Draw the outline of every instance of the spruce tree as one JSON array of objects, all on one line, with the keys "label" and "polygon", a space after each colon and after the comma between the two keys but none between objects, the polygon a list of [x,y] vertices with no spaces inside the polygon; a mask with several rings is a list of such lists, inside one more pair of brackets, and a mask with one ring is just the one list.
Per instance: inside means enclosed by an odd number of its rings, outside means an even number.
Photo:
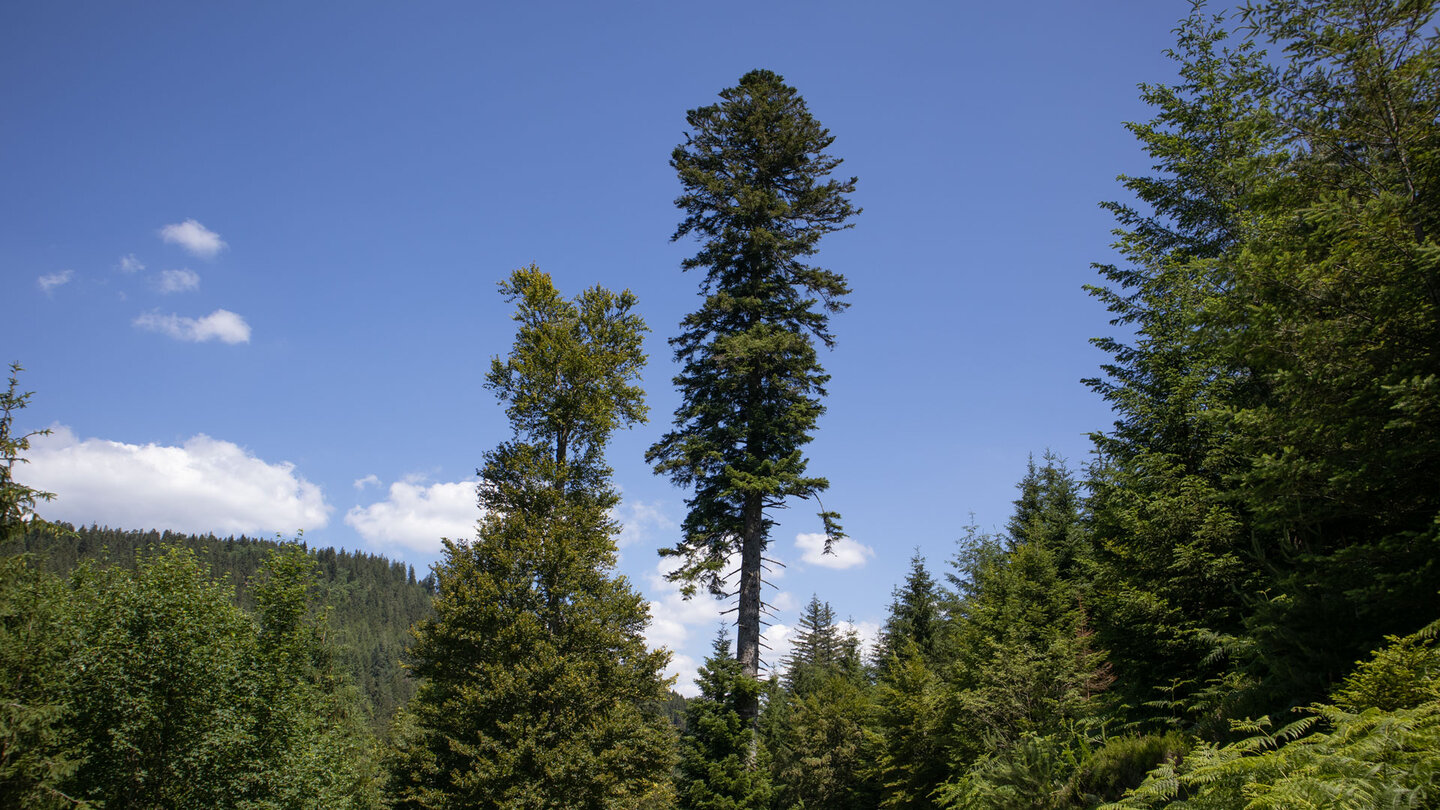
[{"label": "spruce tree", "polygon": [[609,511],[618,502],[602,452],[611,432],[644,417],[643,392],[634,384],[644,360],[641,345],[645,325],[633,311],[635,296],[594,287],[569,302],[561,297],[546,274],[532,266],[515,272],[501,292],[517,305],[517,336],[509,358],[494,360],[487,382],[508,406],[515,437],[487,454],[478,493],[483,514],[475,541],[446,541],[433,618],[418,625],[412,668],[421,683],[413,703],[412,732],[402,741],[391,784],[401,806],[436,808],[590,808],[634,805],[668,792],[673,732],[657,708],[668,696],[662,672],[669,653],[647,651],[642,636],[648,617],[645,603],[624,578],[613,575],[617,527]]},{"label": "spruce tree", "polygon": [[875,665],[882,679],[891,665],[892,660],[906,653],[908,644],[930,664],[935,663],[938,650],[938,637],[942,627],[941,600],[938,585],[925,567],[925,559],[917,549],[911,559],[911,569],[903,586],[893,590],[890,610],[875,650]]},{"label": "spruce tree", "polygon": [[1142,98],[1156,110],[1153,120],[1128,125],[1154,163],[1154,175],[1122,178],[1137,205],[1108,204],[1119,222],[1121,264],[1098,267],[1108,285],[1089,288],[1132,336],[1092,341],[1113,356],[1102,377],[1086,381],[1115,409],[1113,429],[1092,435],[1098,456],[1090,471],[1090,526],[1096,559],[1095,624],[1119,676],[1117,691],[1135,719],[1172,719],[1152,705],[1160,686],[1199,714],[1205,683],[1222,680],[1227,661],[1210,639],[1239,634],[1244,622],[1244,594],[1260,587],[1260,574],[1246,553],[1251,544],[1247,514],[1234,497],[1233,476],[1245,463],[1233,453],[1224,414],[1231,405],[1255,394],[1245,364],[1200,324],[1226,293],[1229,256],[1243,239],[1242,211],[1257,198],[1265,166],[1276,160],[1277,131],[1269,106],[1263,56],[1251,42],[1231,46],[1224,24],[1199,7],[1177,28],[1178,42],[1171,54],[1181,74],[1174,85],[1142,85]]},{"label": "spruce tree", "polygon": [[747,810],[769,806],[772,794],[769,778],[768,756],[764,749],[752,750],[753,736],[749,725],[742,720],[737,707],[753,697],[750,693],[759,688],[759,681],[744,677],[731,649],[723,627],[717,634],[712,654],[699,670],[695,683],[700,689],[700,695],[688,701],[686,712],[686,730],[680,741],[680,758],[676,776],[678,805],[683,810]]},{"label": "spruce tree", "polygon": [[868,675],[862,663],[859,634],[837,622],[832,607],[813,595],[798,623],[791,656],[787,656],[783,689],[772,690],[766,710],[774,722],[762,722],[772,762],[772,777],[778,808],[824,807],[840,809],[874,808],[872,740],[868,725],[872,713]]},{"label": "spruce tree", "polygon": [[[1101,458],[1090,483],[1097,555],[1096,624],[1115,661],[1125,697],[1137,708],[1154,697],[1154,687],[1175,687],[1171,703],[1225,735],[1231,720],[1321,698],[1354,660],[1391,634],[1411,632],[1438,590],[1440,436],[1440,264],[1436,258],[1440,164],[1440,44],[1433,2],[1389,3],[1372,0],[1272,0],[1248,5],[1240,14],[1241,41],[1227,48],[1225,25],[1198,9],[1179,31],[1180,83],[1146,90],[1156,120],[1132,127],[1156,162],[1157,176],[1126,181],[1151,211],[1143,214],[1117,205],[1128,267],[1103,269],[1112,286],[1098,293],[1136,336],[1130,344],[1101,341],[1116,357],[1096,387],[1117,409],[1116,429],[1096,439]],[[1258,48],[1272,42],[1281,51],[1264,57]]]},{"label": "spruce tree", "polygon": [[[828,486],[826,479],[808,474],[803,448],[812,438],[828,378],[817,360],[816,341],[830,348],[829,315],[843,309],[849,289],[842,275],[806,263],[824,235],[845,228],[857,210],[848,200],[856,181],[830,178],[842,161],[826,152],[835,138],[813,118],[800,94],[772,71],[755,70],[742,77],[738,86],[720,92],[721,102],[688,111],[689,135],[671,156],[683,189],[675,204],[686,214],[672,239],[693,235],[704,241],[700,252],[683,262],[683,269],[704,269],[702,307],[682,320],[682,334],[670,341],[682,370],[675,380],[682,396],[671,431],[652,447],[646,457],[677,484],[694,489],[680,542],[664,552],[682,561],[672,578],[685,583],[688,595],[701,583],[719,596],[727,590],[721,578],[730,555],[740,555],[737,656],[746,677],[758,676],[763,553],[774,521],[767,515],[790,497],[817,498]],[[828,544],[842,535],[836,514],[821,509]],[[740,707],[747,721],[755,720],[759,701]]]},{"label": "spruce tree", "polygon": [[0,393],[0,543],[6,546],[19,539],[28,524],[35,522],[46,525],[36,517],[34,510],[37,502],[53,499],[53,494],[25,486],[14,480],[15,465],[27,462],[22,453],[30,448],[29,439],[49,434],[49,429],[16,434],[13,422],[18,413],[27,406],[32,393],[19,391],[19,374],[24,369],[17,363],[12,363],[6,391]]},{"label": "spruce tree", "polygon": [[1432,614],[1440,575],[1440,285],[1440,33],[1435,2],[1379,2],[1375,0],[1272,0],[1247,6],[1241,20],[1281,49],[1270,69],[1276,115],[1291,151],[1286,165],[1266,176],[1266,196],[1247,210],[1245,248],[1234,255],[1231,290],[1205,325],[1247,364],[1263,396],[1239,402],[1231,411],[1237,447],[1249,462],[1236,476],[1240,500],[1252,515],[1254,551],[1271,579],[1247,620],[1247,676],[1256,680],[1266,711],[1321,697],[1359,658],[1391,635],[1411,633]]},{"label": "spruce tree", "polygon": [[[1005,549],[996,538],[975,538],[978,553],[961,557],[973,562],[957,576],[967,584],[953,611],[950,630],[953,658],[946,665],[942,717],[938,718],[944,755],[952,765],[952,787],[966,780],[965,771],[992,756],[1008,757],[1010,749],[1028,738],[1067,734],[1073,722],[1095,715],[1101,706],[1093,699],[1110,685],[1102,653],[1095,649],[1083,606],[1084,583],[1062,575],[1053,541],[1063,550],[1078,532],[1080,517],[1068,471],[1053,461],[1040,470],[1030,469],[1022,483],[1012,526],[1016,534]],[[898,775],[915,779],[924,763],[912,763]],[[924,673],[912,670],[903,674],[922,684]]]},{"label": "spruce tree", "polygon": [[[0,806],[64,808],[89,806],[64,793],[65,782],[84,760],[68,727],[71,713],[63,686],[69,664],[65,654],[74,623],[61,584],[35,570],[27,555],[0,558]],[[24,534],[35,527],[49,528],[33,511],[38,501],[48,500],[54,495],[25,486],[14,479],[15,466],[27,462],[22,453],[29,449],[29,439],[49,431],[17,433],[13,422],[33,394],[19,391],[20,364],[12,362],[7,387],[0,395],[0,551],[8,555],[24,548]]]},{"label": "spruce tree", "polygon": [[876,647],[875,723],[878,740],[874,777],[882,791],[881,808],[931,808],[929,795],[945,778],[946,764],[940,744],[945,735],[940,718],[942,693],[938,671],[942,664],[940,636],[946,620],[941,610],[941,594],[918,549],[911,559],[911,570],[902,586],[894,590],[890,611]]}]

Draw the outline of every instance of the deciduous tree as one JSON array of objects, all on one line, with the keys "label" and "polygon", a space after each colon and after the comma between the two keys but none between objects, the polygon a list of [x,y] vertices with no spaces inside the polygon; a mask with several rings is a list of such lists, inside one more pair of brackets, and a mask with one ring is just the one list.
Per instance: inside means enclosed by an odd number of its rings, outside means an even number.
[{"label": "deciduous tree", "polygon": [[478,494],[483,513],[476,540],[446,541],[433,619],[420,623],[412,653],[414,674],[422,680],[413,703],[413,732],[403,741],[391,784],[401,806],[435,808],[584,808],[634,806],[669,790],[673,732],[657,708],[668,697],[662,671],[669,653],[647,651],[642,635],[648,616],[645,603],[624,578],[613,575],[617,526],[609,511],[618,502],[602,452],[613,430],[644,418],[643,393],[634,383],[645,358],[640,350],[645,325],[634,312],[635,296],[592,287],[570,302],[561,297],[548,276],[533,266],[515,272],[500,291],[517,306],[515,343],[508,357],[494,360],[487,382],[507,405],[515,436],[486,455]]}]

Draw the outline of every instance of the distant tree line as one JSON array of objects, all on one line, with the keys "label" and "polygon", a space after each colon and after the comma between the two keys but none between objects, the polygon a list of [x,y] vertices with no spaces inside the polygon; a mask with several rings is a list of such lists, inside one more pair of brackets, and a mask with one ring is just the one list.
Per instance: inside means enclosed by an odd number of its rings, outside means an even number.
[{"label": "distant tree line", "polygon": [[[411,640],[410,627],[432,614],[433,573],[417,581],[413,567],[371,553],[324,548],[310,549],[301,543],[317,567],[316,600],[326,606],[327,639],[339,664],[369,701],[376,731],[383,731],[398,708],[408,703],[416,687],[400,662]],[[5,551],[30,554],[33,568],[67,577],[84,562],[134,569],[146,556],[168,548],[186,548],[207,573],[232,591],[236,605],[250,612],[255,609],[252,582],[269,554],[290,544],[279,540],[149,531],[127,531],[93,526],[76,528],[62,523],[46,528],[32,527]]]}]

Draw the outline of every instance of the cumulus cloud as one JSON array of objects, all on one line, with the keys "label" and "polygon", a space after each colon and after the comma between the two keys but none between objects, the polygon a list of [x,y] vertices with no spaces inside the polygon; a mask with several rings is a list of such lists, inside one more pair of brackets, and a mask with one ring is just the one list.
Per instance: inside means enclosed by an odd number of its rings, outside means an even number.
[{"label": "cumulus cloud", "polygon": [[56,493],[56,498],[43,506],[43,517],[79,524],[94,523],[132,529],[166,529],[191,533],[242,534],[289,533],[326,526],[331,509],[319,488],[296,473],[293,463],[268,463],[233,443],[198,434],[179,446],[129,444],[95,438],[80,440],[69,427],[55,426],[51,435],[33,438],[28,465],[17,471],[26,485]]},{"label": "cumulus cloud", "polygon": [[212,258],[227,246],[218,233],[210,230],[194,219],[188,219],[181,223],[166,225],[160,229],[159,233],[164,242],[178,245],[193,255],[205,258]]},{"label": "cumulus cloud", "polygon": [[671,556],[659,559],[654,569],[646,575],[650,593],[660,597],[649,602],[651,621],[646,633],[646,640],[652,648],[667,647],[673,650],[683,647],[691,639],[693,627],[703,626],[711,633],[721,619],[721,612],[729,607],[728,603],[714,598],[702,589],[689,600],[684,599],[680,591],[680,584],[668,581],[666,576],[680,567],[680,562]]},{"label": "cumulus cloud", "polygon": [[133,273],[145,269],[145,266],[133,253],[121,258],[118,266],[121,271],[127,273]]},{"label": "cumulus cloud", "polygon": [[792,649],[794,636],[792,628],[784,624],[777,623],[763,629],[761,635],[761,656],[764,663],[768,665],[767,671],[781,672],[783,664],[790,654]]},{"label": "cumulus cloud", "polygon": [[188,269],[176,269],[174,270],[164,270],[156,277],[155,282],[160,293],[165,294],[195,290],[199,288],[200,278],[198,274]]},{"label": "cumulus cloud", "polygon": [[663,673],[665,677],[674,678],[671,688],[677,693],[687,698],[698,697],[701,691],[695,682],[698,667],[698,663],[690,656],[677,653],[673,653],[669,662]]},{"label": "cumulus cloud", "polygon": [[381,482],[377,475],[371,474],[359,479],[356,479],[353,483],[354,488],[358,490],[362,490],[369,486],[379,486]]},{"label": "cumulus cloud", "polygon": [[37,279],[37,284],[44,293],[51,294],[54,289],[64,285],[73,280],[74,276],[73,270],[66,269],[58,272],[39,276]]},{"label": "cumulus cloud", "polygon": [[833,543],[830,554],[824,553],[825,537],[824,533],[801,533],[796,535],[795,546],[801,553],[802,560],[806,563],[833,569],[847,569],[864,565],[875,553],[873,549],[847,537]]},{"label": "cumulus cloud", "polygon": [[[366,506],[354,506],[344,516],[344,522],[356,530],[367,542],[378,547],[398,546],[409,550],[434,553],[441,548],[441,538],[462,539],[473,536],[480,512],[476,502],[476,491],[474,482],[438,483],[427,485],[410,481],[399,481],[390,485],[386,499]],[[368,476],[355,482],[358,488],[375,476]]]},{"label": "cumulus cloud", "polygon": [[175,339],[190,342],[204,342],[216,339],[228,344],[248,343],[251,335],[251,328],[241,315],[223,309],[218,309],[208,315],[198,319],[171,314],[148,313],[137,317],[133,323],[140,328],[164,334]]}]

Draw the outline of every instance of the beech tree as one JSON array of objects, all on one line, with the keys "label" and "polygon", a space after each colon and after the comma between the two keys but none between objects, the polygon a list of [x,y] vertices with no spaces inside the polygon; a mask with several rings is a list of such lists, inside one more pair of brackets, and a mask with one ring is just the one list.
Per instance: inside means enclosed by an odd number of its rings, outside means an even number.
[{"label": "beech tree", "polygon": [[647,651],[642,634],[648,619],[646,603],[624,578],[612,575],[618,526],[608,512],[618,502],[602,452],[613,430],[644,418],[643,392],[634,383],[643,364],[643,321],[633,312],[635,297],[594,286],[570,302],[562,298],[547,275],[533,266],[515,272],[500,291],[516,305],[517,336],[509,358],[494,360],[487,382],[507,405],[515,436],[486,455],[478,492],[483,514],[475,541],[446,541],[433,618],[418,625],[411,669],[421,679],[391,773],[398,806],[433,808],[583,808],[629,806],[666,799],[673,753],[671,728],[658,709],[668,695],[662,672],[669,653]]},{"label": "beech tree", "polygon": [[[682,320],[682,333],[670,341],[682,370],[675,380],[682,396],[671,430],[648,451],[647,459],[679,486],[694,487],[681,539],[674,548],[661,551],[682,561],[671,578],[684,583],[687,596],[704,584],[714,595],[739,595],[737,657],[744,676],[758,676],[763,555],[773,521],[768,515],[791,497],[816,498],[829,486],[826,479],[808,474],[803,448],[813,437],[828,379],[817,359],[816,343],[833,346],[828,317],[844,308],[849,289],[842,275],[807,263],[825,234],[850,227],[848,220],[859,211],[847,200],[857,180],[830,177],[843,161],[826,153],[835,138],[812,116],[798,92],[773,71],[755,70],[742,77],[738,86],[720,92],[720,102],[687,112],[691,132],[671,156],[683,189],[675,204],[686,214],[672,238],[697,236],[703,247],[681,267],[704,270],[702,307]],[[739,590],[729,594],[723,576],[728,557],[740,556]],[[842,535],[836,513],[820,512],[829,544]],[[740,713],[750,723],[758,715],[758,699],[742,703]]]}]

